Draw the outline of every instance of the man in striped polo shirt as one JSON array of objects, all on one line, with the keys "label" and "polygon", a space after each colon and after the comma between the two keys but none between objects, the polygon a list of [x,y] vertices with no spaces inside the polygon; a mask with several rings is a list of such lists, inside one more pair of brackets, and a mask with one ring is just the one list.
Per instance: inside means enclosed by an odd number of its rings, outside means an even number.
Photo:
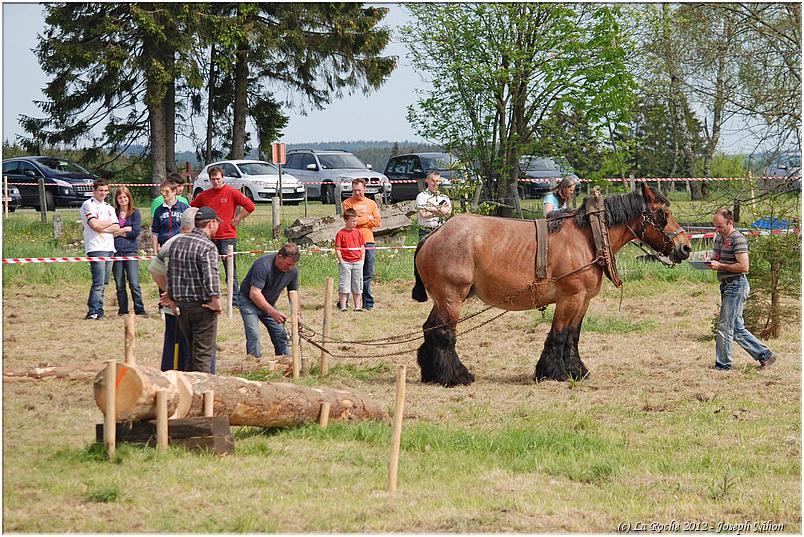
[{"label": "man in striped polo shirt", "polygon": [[745,302],[750,292],[749,282],[745,275],[749,270],[748,240],[735,228],[732,214],[727,208],[721,208],[713,215],[713,224],[717,233],[714,248],[714,258],[709,267],[717,271],[721,296],[721,308],[717,326],[715,369],[728,370],[732,368],[731,349],[733,339],[759,363],[762,369],[775,363],[776,356],[744,326],[743,313]]}]

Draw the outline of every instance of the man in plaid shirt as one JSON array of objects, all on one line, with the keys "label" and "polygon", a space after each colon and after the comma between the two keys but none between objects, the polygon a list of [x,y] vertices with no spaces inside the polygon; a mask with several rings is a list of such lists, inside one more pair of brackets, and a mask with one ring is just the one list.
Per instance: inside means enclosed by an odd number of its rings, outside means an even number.
[{"label": "man in plaid shirt", "polygon": [[220,299],[220,284],[218,264],[218,251],[211,239],[217,231],[219,224],[217,215],[214,210],[208,207],[202,207],[197,212],[195,218],[195,227],[190,233],[176,238],[170,249],[167,276],[167,295],[178,307],[178,324],[190,347],[190,370],[211,373],[215,373],[217,319],[222,310]]}]

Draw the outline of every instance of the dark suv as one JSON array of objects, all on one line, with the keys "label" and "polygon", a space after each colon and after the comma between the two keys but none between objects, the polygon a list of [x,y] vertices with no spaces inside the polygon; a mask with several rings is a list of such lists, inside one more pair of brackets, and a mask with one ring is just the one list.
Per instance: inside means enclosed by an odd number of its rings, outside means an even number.
[{"label": "dark suv", "polygon": [[73,162],[59,157],[37,156],[11,158],[3,161],[2,171],[4,176],[8,177],[8,183],[17,187],[21,195],[20,206],[40,208],[38,181],[40,177],[44,178],[47,210],[53,210],[57,207],[81,206],[85,200],[92,196],[93,182],[99,178]]},{"label": "dark suv", "polygon": [[442,179],[441,188],[450,188],[452,179],[464,179],[471,176],[462,162],[451,153],[427,152],[425,153],[412,153],[391,157],[386,164],[384,173],[393,184],[391,196],[393,202],[415,199],[418,193],[425,189],[425,180],[430,171],[438,171]]}]

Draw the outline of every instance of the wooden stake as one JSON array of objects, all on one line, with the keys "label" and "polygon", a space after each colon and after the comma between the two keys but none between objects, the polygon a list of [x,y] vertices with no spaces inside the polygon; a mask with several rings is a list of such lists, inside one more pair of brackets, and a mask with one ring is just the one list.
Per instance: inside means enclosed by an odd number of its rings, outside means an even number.
[{"label": "wooden stake", "polygon": [[214,390],[208,390],[203,393],[204,409],[204,417],[210,417],[214,416]]},{"label": "wooden stake", "polygon": [[[331,329],[332,307],[334,279],[331,277],[327,277],[326,282],[324,309],[323,328],[322,332],[323,338],[323,346],[326,346],[330,335]],[[320,359],[320,375],[326,375],[328,372],[327,353],[323,350],[321,350]]]},{"label": "wooden stake", "polygon": [[321,405],[319,420],[319,425],[320,423],[321,428],[326,428],[328,424],[331,405],[329,401],[324,401]]},{"label": "wooden stake", "polygon": [[44,178],[40,177],[38,181],[39,187],[40,214],[42,224],[43,223],[47,223],[47,212],[46,191],[45,187]]},{"label": "wooden stake", "polygon": [[396,379],[396,398],[393,419],[392,433],[391,456],[389,467],[389,473],[388,492],[393,493],[397,490],[397,485],[398,466],[401,436],[405,394],[406,372],[406,365],[400,365],[397,370]]},{"label": "wooden stake", "polygon": [[157,426],[156,430],[157,450],[162,451],[167,449],[169,444],[168,435],[168,421],[167,398],[167,392],[161,389],[156,392],[156,406]]},{"label": "wooden stake", "polygon": [[274,239],[279,238],[279,230],[281,223],[280,199],[277,195],[272,198],[272,235]]},{"label": "wooden stake", "polygon": [[134,314],[130,312],[128,315],[124,316],[124,339],[125,363],[128,365],[136,365],[135,350],[135,319]]},{"label": "wooden stake", "polygon": [[[10,199],[9,195],[8,180],[7,176],[3,176],[4,188],[4,204],[5,218],[8,218],[9,210],[9,205]],[[306,205],[305,208],[306,210]]]},{"label": "wooden stake", "polygon": [[227,266],[227,278],[228,300],[228,306],[227,313],[230,320],[233,316],[233,293],[234,271],[234,245],[227,245],[227,256],[226,260]]},{"label": "wooden stake", "polygon": [[116,376],[117,364],[116,360],[106,360],[105,379],[105,391],[106,399],[104,423],[104,444],[109,460],[113,460],[115,456],[116,442]]},{"label": "wooden stake", "polygon": [[292,359],[292,377],[294,381],[298,380],[300,373],[300,355],[299,332],[299,321],[298,317],[299,307],[298,291],[289,291],[291,310],[291,337]]}]

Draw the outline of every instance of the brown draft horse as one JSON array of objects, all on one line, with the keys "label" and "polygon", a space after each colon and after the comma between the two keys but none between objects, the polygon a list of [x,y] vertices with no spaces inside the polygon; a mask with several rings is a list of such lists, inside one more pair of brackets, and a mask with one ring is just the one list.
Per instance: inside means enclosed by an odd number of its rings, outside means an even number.
[{"label": "brown draft horse", "polygon": [[[455,216],[418,244],[414,258],[415,285],[411,297],[420,302],[426,302],[428,293],[435,304],[424,326],[424,342],[417,351],[422,382],[439,384],[447,387],[470,384],[475,378],[461,362],[455,350],[457,324],[463,302],[474,295],[487,304],[510,311],[522,311],[556,303],[552,325],[533,376],[536,381],[547,379],[561,381],[586,378],[589,372],[579,356],[578,345],[582,322],[592,299],[599,293],[604,276],[601,266],[593,262],[596,251],[588,217],[582,208],[576,215],[569,215],[572,211],[554,212],[549,220],[548,279],[535,280],[536,235],[533,221],[469,215]],[[643,183],[642,190],[605,198],[605,213],[612,253],[616,254],[628,241],[636,238],[677,263],[687,258],[691,250],[689,239],[668,208],[670,204],[666,198]]]}]

